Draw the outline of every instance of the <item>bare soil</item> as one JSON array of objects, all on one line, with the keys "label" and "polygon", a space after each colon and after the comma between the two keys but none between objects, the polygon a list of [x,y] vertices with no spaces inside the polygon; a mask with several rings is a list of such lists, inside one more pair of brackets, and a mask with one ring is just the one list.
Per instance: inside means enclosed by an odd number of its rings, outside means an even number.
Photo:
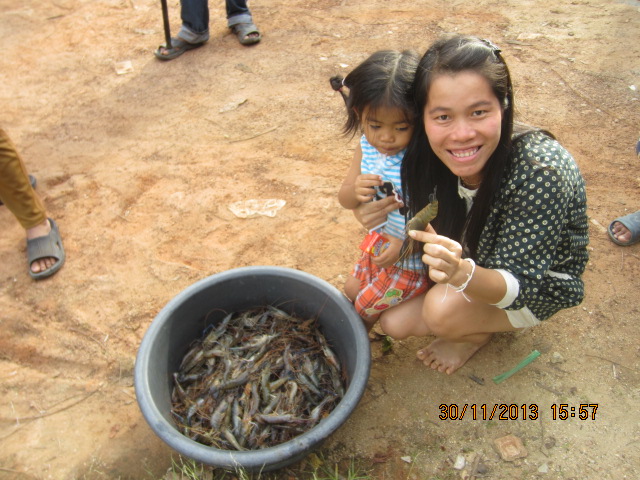
[{"label": "bare soil", "polygon": [[[2,122],[39,182],[37,190],[60,227],[68,257],[65,267],[51,279],[35,283],[27,273],[24,232],[6,208],[0,211],[0,479],[161,479],[176,456],[151,430],[140,413],[134,394],[133,368],[138,346],[153,317],[175,295],[201,278],[242,265],[276,265],[304,270],[340,288],[355,259],[364,229],[337,203],[337,192],[356,142],[338,136],[344,113],[342,99],[329,88],[328,77],[351,69],[375,50],[386,48],[423,50],[443,32],[465,32],[489,38],[502,47],[515,81],[517,107],[521,120],[552,130],[575,157],[587,181],[591,227],[591,259],[585,274],[587,294],[582,305],[555,316],[537,329],[498,336],[457,373],[449,377],[421,367],[414,354],[428,339],[398,341],[386,356],[378,342],[372,343],[373,363],[368,390],[352,417],[323,447],[322,458],[343,468],[353,458],[376,479],[461,478],[453,464],[458,456],[479,455],[485,478],[628,479],[640,477],[640,334],[640,245],[620,248],[609,241],[605,228],[614,217],[640,209],[640,175],[633,147],[640,133],[640,3],[636,0],[396,0],[256,0],[249,5],[264,37],[259,46],[243,48],[225,26],[223,2],[211,2],[211,40],[203,47],[165,64],[152,55],[164,38],[160,5],[156,0],[3,0],[0,9]],[[287,203],[274,217],[238,218],[227,207],[236,201],[281,198]],[[528,453],[514,462],[500,459],[493,441],[509,434],[519,437]],[[596,404],[595,419],[554,419],[552,405]],[[520,405],[512,420],[482,419],[481,405]],[[536,348],[542,356],[503,383],[495,385],[491,378],[513,367]],[[463,420],[440,420],[440,404],[477,406],[476,420],[468,409]],[[179,26],[179,2],[169,3],[173,33]],[[116,67],[130,60],[131,72],[119,74]],[[528,418],[532,404],[538,407],[538,419]]]}]

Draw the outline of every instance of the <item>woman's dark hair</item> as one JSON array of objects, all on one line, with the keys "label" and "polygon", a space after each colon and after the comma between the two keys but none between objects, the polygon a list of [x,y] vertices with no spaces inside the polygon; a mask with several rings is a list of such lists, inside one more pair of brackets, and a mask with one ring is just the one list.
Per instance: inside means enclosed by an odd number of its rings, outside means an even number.
[{"label": "woman's dark hair", "polygon": [[[408,50],[403,51],[383,50],[374,53],[352,71],[344,78],[337,76],[331,78],[330,82],[333,89],[341,93],[345,101],[347,109],[347,117],[343,129],[345,135],[354,135],[359,129],[364,112],[368,108],[370,114],[375,113],[376,109],[382,107],[393,107],[398,108],[405,113],[407,122],[413,125],[415,120],[415,107],[412,87],[419,60],[419,56],[416,52]],[[349,90],[347,95],[343,90],[343,86]]]},{"label": "woman's dark hair", "polygon": [[[480,235],[489,213],[494,195],[498,191],[512,145],[514,99],[510,74],[498,48],[489,41],[469,36],[457,35],[437,40],[427,51],[420,61],[415,79],[414,92],[417,113],[415,130],[402,164],[402,190],[406,196],[405,202],[409,207],[409,216],[413,216],[429,202],[429,195],[437,189],[439,212],[432,224],[437,233],[460,242],[471,257],[475,257]],[[437,76],[455,74],[469,70],[486,78],[503,110],[500,142],[484,167],[482,173],[483,180],[478,190],[471,209],[467,216],[465,202],[458,196],[458,179],[435,154],[428,141],[424,127],[424,111],[431,85]]]}]

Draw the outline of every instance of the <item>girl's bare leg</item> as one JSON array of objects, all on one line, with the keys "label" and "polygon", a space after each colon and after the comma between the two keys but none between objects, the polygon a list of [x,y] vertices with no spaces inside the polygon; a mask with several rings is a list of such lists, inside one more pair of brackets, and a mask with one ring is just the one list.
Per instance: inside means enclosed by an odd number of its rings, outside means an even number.
[{"label": "girl's bare leg", "polygon": [[354,302],[360,289],[360,281],[356,278],[350,275],[346,281],[345,280],[344,291],[345,295],[353,302]]},{"label": "girl's bare leg", "polygon": [[[351,275],[346,281],[344,287],[345,295],[351,300],[352,304],[356,299],[361,287],[361,281]],[[371,330],[378,319],[378,315],[371,317],[361,317],[364,324],[367,332],[371,331]]]},{"label": "girl's bare leg", "polygon": [[444,373],[451,374],[461,367],[479,350],[489,342],[493,333],[511,331],[516,330],[510,323],[505,312],[499,308],[480,302],[468,301],[460,294],[449,289],[444,285],[436,285],[426,294],[422,309],[422,317],[427,327],[437,338],[431,344],[417,352],[417,356],[426,366]]}]

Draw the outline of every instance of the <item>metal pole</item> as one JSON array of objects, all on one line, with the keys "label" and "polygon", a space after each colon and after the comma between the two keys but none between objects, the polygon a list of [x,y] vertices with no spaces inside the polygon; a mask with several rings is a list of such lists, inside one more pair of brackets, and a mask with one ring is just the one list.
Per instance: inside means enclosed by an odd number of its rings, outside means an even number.
[{"label": "metal pole", "polygon": [[161,0],[162,8],[163,20],[165,36],[166,48],[170,49],[172,48],[171,39],[169,19],[168,12],[167,0]]}]

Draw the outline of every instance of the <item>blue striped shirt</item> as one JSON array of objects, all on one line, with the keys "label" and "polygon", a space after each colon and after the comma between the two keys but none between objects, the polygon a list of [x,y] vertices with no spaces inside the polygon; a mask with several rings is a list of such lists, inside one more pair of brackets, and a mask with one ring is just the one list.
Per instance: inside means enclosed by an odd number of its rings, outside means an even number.
[{"label": "blue striped shirt", "polygon": [[[399,201],[402,201],[401,182],[401,165],[406,149],[393,156],[388,156],[381,153],[367,141],[366,137],[363,135],[360,140],[362,152],[361,174],[371,174],[380,175],[387,188],[385,192],[378,190],[377,200],[393,194],[390,190],[392,189],[397,193]],[[383,235],[392,236],[402,240],[406,239],[404,209],[397,209],[387,215],[387,223],[376,230]],[[396,263],[396,266],[414,270],[422,270],[424,265],[420,259],[420,255],[413,255],[405,261],[404,266]],[[402,214],[400,210],[404,210]]]}]

